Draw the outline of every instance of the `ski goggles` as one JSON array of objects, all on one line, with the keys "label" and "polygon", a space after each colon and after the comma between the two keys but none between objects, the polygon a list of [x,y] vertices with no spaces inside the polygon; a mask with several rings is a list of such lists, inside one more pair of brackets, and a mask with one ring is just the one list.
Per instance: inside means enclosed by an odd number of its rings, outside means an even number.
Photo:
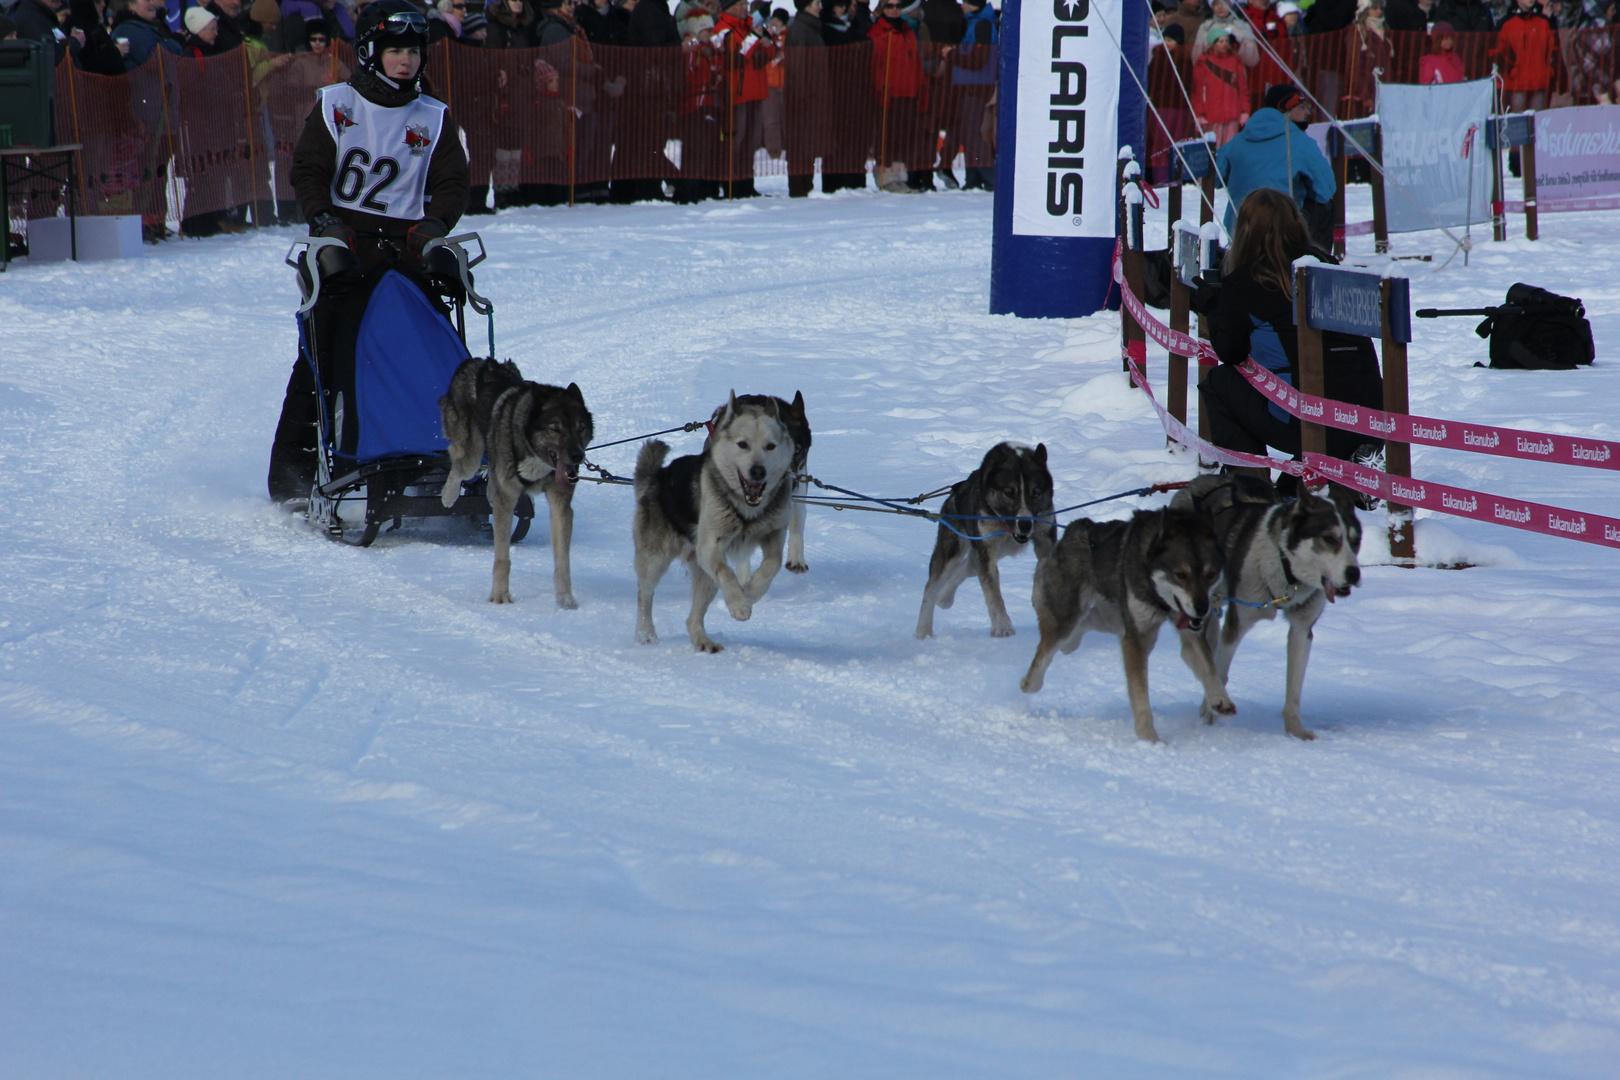
[{"label": "ski goggles", "polygon": [[379,24],[376,33],[380,36],[393,36],[409,34],[427,35],[428,25],[425,15],[415,11],[392,13],[384,17]]}]

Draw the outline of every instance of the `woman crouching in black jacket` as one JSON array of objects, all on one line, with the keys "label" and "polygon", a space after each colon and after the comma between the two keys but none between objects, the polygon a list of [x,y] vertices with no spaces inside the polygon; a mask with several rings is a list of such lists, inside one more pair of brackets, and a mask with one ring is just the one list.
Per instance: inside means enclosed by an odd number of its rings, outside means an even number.
[{"label": "woman crouching in black jacket", "polygon": [[[1212,441],[1221,448],[1261,456],[1271,446],[1299,460],[1301,453],[1301,422],[1267,399],[1235,369],[1249,357],[1293,386],[1299,386],[1298,348],[1294,314],[1293,262],[1307,254],[1328,263],[1335,260],[1310,244],[1304,220],[1294,201],[1285,192],[1258,188],[1243,201],[1235,222],[1231,247],[1226,255],[1218,298],[1207,312],[1211,339],[1220,363],[1201,383],[1198,390]],[[1323,333],[1324,397],[1370,408],[1383,408],[1383,390],[1377,355],[1369,338],[1327,331]],[[1380,445],[1355,432],[1326,428],[1327,455],[1366,460]],[[1294,476],[1281,477],[1278,488],[1288,494],[1297,485]]]}]

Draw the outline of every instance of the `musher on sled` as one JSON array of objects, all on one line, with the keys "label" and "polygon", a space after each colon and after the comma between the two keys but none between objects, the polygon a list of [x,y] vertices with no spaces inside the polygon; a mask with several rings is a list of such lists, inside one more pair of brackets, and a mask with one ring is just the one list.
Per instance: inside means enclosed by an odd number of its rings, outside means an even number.
[{"label": "musher on sled", "polygon": [[[446,237],[466,210],[470,172],[457,127],[444,104],[423,92],[422,72],[428,22],[408,0],[379,0],[367,6],[356,27],[356,70],[348,82],[322,87],[295,151],[290,178],[313,237],[334,238],[346,246],[322,248],[316,260],[320,270],[319,294],[312,313],[313,344],[325,384],[345,318],[357,320],[378,281],[391,269],[417,282],[431,299],[438,295],[425,282],[436,268],[424,265],[424,248],[434,239]],[[308,497],[317,474],[317,424],[320,401],[312,368],[300,356],[290,376],[271,454],[267,487],[272,500],[283,503]]]}]

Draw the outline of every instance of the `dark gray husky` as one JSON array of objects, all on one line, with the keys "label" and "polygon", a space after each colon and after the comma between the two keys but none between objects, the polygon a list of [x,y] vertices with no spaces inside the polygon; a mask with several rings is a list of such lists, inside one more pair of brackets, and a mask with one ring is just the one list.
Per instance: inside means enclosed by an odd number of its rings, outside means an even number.
[{"label": "dark gray husky", "polygon": [[1015,632],[1001,593],[997,563],[1003,557],[1018,553],[1033,542],[1038,562],[1050,555],[1056,543],[1056,527],[1053,521],[1053,485],[1044,444],[1030,448],[1003,442],[991,447],[976,470],[965,480],[954,485],[940,512],[948,518],[938,529],[915,635],[921,640],[932,635],[935,607],[951,609],[957,589],[971,570],[978,576],[991,619],[991,636],[1012,636]]},{"label": "dark gray husky", "polygon": [[439,399],[444,434],[450,439],[451,468],[440,499],[451,508],[460,494],[462,482],[475,475],[486,452],[489,458],[488,495],[492,511],[495,557],[490,602],[512,603],[510,588],[510,551],[513,511],[522,493],[545,494],[549,505],[557,606],[570,610],[578,606],[571,588],[570,550],[573,519],[572,500],[580,464],[593,437],[593,421],[577,383],[564,388],[524,380],[516,364],[472,357],[459,366],[445,395]]},{"label": "dark gray husky", "polygon": [[1205,699],[1220,716],[1236,712],[1219,677],[1202,630],[1222,586],[1224,562],[1209,520],[1195,512],[1162,509],[1136,512],[1129,520],[1100,522],[1080,518],[1066,528],[1054,554],[1037,565],[1033,597],[1042,636],[1021,688],[1030,694],[1041,690],[1045,673],[1057,650],[1073,653],[1086,631],[1101,631],[1119,636],[1136,733],[1143,740],[1158,741],[1149,699],[1148,659],[1164,622],[1173,621],[1180,633],[1183,659],[1205,689]]},{"label": "dark gray husky", "polygon": [[[1282,499],[1268,481],[1241,476],[1202,476],[1175,497],[1171,506],[1197,511],[1209,519],[1226,560],[1226,594],[1233,599],[1223,619],[1210,619],[1203,629],[1221,684],[1225,685],[1236,650],[1245,634],[1259,621],[1273,619],[1280,610],[1288,621],[1286,684],[1283,718],[1287,734],[1309,741],[1315,734],[1301,723],[1300,701],[1315,625],[1327,604],[1347,595],[1361,579],[1357,555],[1362,532],[1354,510],[1355,494],[1334,485],[1329,500],[1305,493],[1292,503]],[[1201,712],[1206,722],[1214,722],[1215,710],[1207,696]]]}]

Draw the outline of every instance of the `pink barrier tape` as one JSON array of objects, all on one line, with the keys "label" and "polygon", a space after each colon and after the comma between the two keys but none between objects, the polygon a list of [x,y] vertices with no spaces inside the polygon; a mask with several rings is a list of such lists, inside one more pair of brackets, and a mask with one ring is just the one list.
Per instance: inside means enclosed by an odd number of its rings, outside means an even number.
[{"label": "pink barrier tape", "polygon": [[[1198,437],[1156,400],[1141,367],[1146,361],[1145,343],[1134,342],[1123,352],[1133,382],[1145,393],[1170,439],[1197,451],[1203,459],[1229,465],[1275,469],[1302,477],[1309,485],[1326,479],[1397,504],[1612,548],[1620,548],[1620,519],[1585,513],[1404,477],[1317,453],[1304,453],[1304,464],[1226,450]],[[1601,446],[1606,454],[1602,463],[1585,460],[1565,462],[1616,469],[1610,449],[1618,444],[1477,426],[1463,427],[1454,421],[1436,421],[1350,406],[1297,392],[1250,359],[1238,369],[1259,391],[1295,416],[1347,430],[1364,431],[1377,437],[1538,460],[1552,460],[1551,451],[1521,453],[1517,450],[1465,444],[1463,433],[1506,433],[1544,440],[1565,440],[1573,445]],[[1328,410],[1355,410],[1386,423],[1407,422],[1407,438],[1397,430],[1362,426],[1362,418],[1329,420]],[[1427,424],[1438,424],[1440,430],[1417,437]],[[1305,415],[1310,404],[1321,409],[1323,415]],[[1445,426],[1456,425],[1460,431],[1454,438]],[[1132,297],[1121,281],[1123,297]],[[1116,257],[1116,276],[1120,275],[1120,263]]]},{"label": "pink barrier tape", "polygon": [[1347,223],[1343,230],[1343,235],[1347,237],[1354,236],[1372,235],[1375,231],[1375,223],[1369,220],[1364,222]]},{"label": "pink barrier tape", "polygon": [[1265,397],[1295,417],[1333,428],[1358,432],[1374,438],[1514,458],[1620,471],[1620,442],[1552,434],[1408,415],[1349,405],[1300,392],[1250,359],[1238,367],[1241,374]]},{"label": "pink barrier tape", "polygon": [[[1583,200],[1538,200],[1536,206],[1539,213],[1560,213],[1620,209],[1620,197],[1602,197]],[[1520,201],[1507,201],[1504,205],[1505,211],[1513,213],[1525,213],[1527,203]]]},{"label": "pink barrier tape", "polygon": [[1124,357],[1130,368],[1131,379],[1145,394],[1157,414],[1168,437],[1172,440],[1197,451],[1203,459],[1229,465],[1276,469],[1296,475],[1304,475],[1305,467],[1299,462],[1247,454],[1221,448],[1203,439],[1172,416],[1154,395],[1140,365],[1145,362],[1145,348],[1142,342],[1132,343],[1133,348],[1124,351]]},{"label": "pink barrier tape", "polygon": [[1148,336],[1161,346],[1178,355],[1196,357],[1200,366],[1214,366],[1219,361],[1209,343],[1169,327],[1154,316],[1142,301],[1126,288],[1120,247],[1116,245],[1114,268],[1114,280],[1120,286],[1123,305]]},{"label": "pink barrier tape", "polygon": [[1304,454],[1307,470],[1352,489],[1385,498],[1391,502],[1518,529],[1620,549],[1620,519],[1585,513],[1443,485],[1430,481],[1405,478],[1322,455]]}]

